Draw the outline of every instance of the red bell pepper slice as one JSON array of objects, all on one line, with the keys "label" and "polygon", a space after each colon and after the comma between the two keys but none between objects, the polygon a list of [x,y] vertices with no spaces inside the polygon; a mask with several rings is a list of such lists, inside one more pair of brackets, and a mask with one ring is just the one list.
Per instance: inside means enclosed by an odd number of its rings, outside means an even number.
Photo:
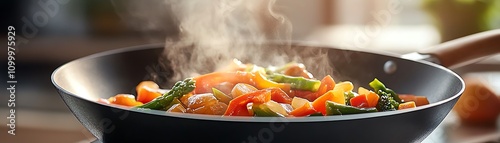
[{"label": "red bell pepper slice", "polygon": [[429,104],[429,102],[426,96],[419,96],[408,94],[399,94],[399,96],[404,102],[408,102],[411,101],[415,102],[416,106],[420,106]]},{"label": "red bell pepper slice", "polygon": [[277,87],[270,87],[272,88],[267,88],[267,90],[271,91],[271,100],[272,100],[279,103],[283,103],[290,104],[292,100],[292,98],[287,95],[289,94],[287,94],[281,89]]},{"label": "red bell pepper slice", "polygon": [[195,84],[196,88],[194,90],[194,94],[208,93],[212,92],[212,88],[213,88],[222,83],[226,82],[235,84],[240,83],[244,83],[249,84],[254,86],[255,84],[253,80],[254,76],[252,73],[248,72],[212,72],[214,73],[210,73],[203,75],[198,76],[193,78],[196,82]]},{"label": "red bell pepper slice", "polygon": [[253,104],[263,103],[267,102],[271,100],[271,91],[267,90],[256,90],[258,91],[251,92],[237,97],[230,101],[228,107],[225,112],[223,116],[246,116],[250,115],[247,108],[247,104],[251,102],[255,103]]}]

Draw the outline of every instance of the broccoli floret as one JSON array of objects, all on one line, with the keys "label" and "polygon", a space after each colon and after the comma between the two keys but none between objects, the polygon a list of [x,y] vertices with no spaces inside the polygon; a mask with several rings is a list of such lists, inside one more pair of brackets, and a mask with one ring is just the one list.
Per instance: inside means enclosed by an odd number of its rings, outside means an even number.
[{"label": "broccoli floret", "polygon": [[350,99],[356,96],[357,94],[357,93],[350,91],[344,93],[345,101],[346,105],[349,105],[350,107]]},{"label": "broccoli floret", "polygon": [[378,110],[379,111],[393,111],[398,109],[399,103],[393,99],[393,98],[390,94],[385,92],[381,90],[380,90],[377,92],[380,97],[378,101],[378,103],[376,107]]},{"label": "broccoli floret", "polygon": [[[388,94],[390,94],[390,98],[391,97],[396,101],[399,103],[403,103],[401,99],[400,99],[398,94],[392,90],[388,88],[381,82],[376,78],[371,82],[368,84],[375,90],[373,91],[377,91],[381,90]],[[377,94],[379,94],[378,92]]]}]

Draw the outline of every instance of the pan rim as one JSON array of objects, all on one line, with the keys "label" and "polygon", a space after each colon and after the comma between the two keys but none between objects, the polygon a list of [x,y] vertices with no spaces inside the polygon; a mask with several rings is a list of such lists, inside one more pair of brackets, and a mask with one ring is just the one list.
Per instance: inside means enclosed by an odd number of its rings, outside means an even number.
[{"label": "pan rim", "polygon": [[[140,114],[157,115],[163,117],[181,118],[195,120],[217,121],[230,122],[265,122],[270,123],[272,122],[277,123],[300,122],[319,122],[342,121],[356,120],[374,118],[404,114],[411,112],[415,112],[438,106],[449,102],[460,97],[465,89],[465,84],[463,80],[459,75],[447,68],[427,61],[417,61],[406,59],[383,52],[371,51],[359,51],[347,49],[342,49],[331,46],[327,46],[315,43],[295,41],[290,45],[303,46],[311,46],[321,48],[329,48],[348,51],[365,53],[391,57],[412,62],[416,62],[427,66],[431,66],[449,73],[460,81],[461,89],[454,95],[448,98],[422,106],[410,109],[382,112],[355,114],[336,116],[323,116],[301,117],[288,117],[284,118],[280,117],[246,117],[224,116],[178,113],[167,113],[163,111],[155,110],[141,110],[135,109],[133,110],[128,108],[115,105],[104,104],[94,101],[88,99],[68,91],[59,85],[56,80],[57,73],[66,67],[74,63],[95,58],[126,52],[160,48],[165,46],[165,43],[160,43],[144,44],[105,51],[93,54],[73,60],[62,65],[57,68],[52,72],[51,77],[52,84],[61,92],[85,101],[102,106],[123,110]],[[69,104],[65,101],[66,104]]]}]

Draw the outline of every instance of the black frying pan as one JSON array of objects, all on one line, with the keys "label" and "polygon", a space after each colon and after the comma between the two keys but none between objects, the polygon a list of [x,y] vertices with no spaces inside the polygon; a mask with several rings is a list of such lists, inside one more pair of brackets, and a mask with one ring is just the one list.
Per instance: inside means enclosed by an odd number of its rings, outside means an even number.
[{"label": "black frying pan", "polygon": [[[164,44],[154,44],[121,49],[97,54],[86,57],[67,63],[53,72],[52,81],[65,103],[83,125],[95,136],[102,141],[107,142],[180,142],[293,142],[420,142],[430,134],[451,110],[464,89],[464,83],[458,75],[440,65],[380,54],[314,46],[307,44],[294,44],[292,49],[305,58],[319,52],[324,52],[328,54],[329,65],[319,65],[334,67],[336,72],[332,72],[336,81],[348,80],[355,81],[357,86],[367,86],[369,81],[376,77],[385,83],[389,87],[400,93],[406,93],[427,96],[432,104],[410,109],[396,111],[337,116],[294,118],[252,117],[224,117],[204,115],[167,113],[159,111],[137,111],[94,102],[99,98],[107,98],[118,93],[131,93],[139,82],[150,78],[160,83],[163,88],[168,88],[169,83],[163,83],[164,79],[151,77],[162,77],[167,78],[171,69],[167,66],[155,66],[161,68],[149,68],[159,64]],[[422,57],[436,61],[440,61],[442,65],[449,67],[481,56],[500,52],[500,29],[467,37],[433,47],[431,51],[425,51],[426,55],[414,55],[408,57]],[[276,49],[276,45],[270,44],[267,49]],[[154,73],[163,73],[154,75],[149,69],[156,69]],[[383,69],[389,64],[392,70]],[[316,65],[306,65],[306,67],[313,67]]]}]

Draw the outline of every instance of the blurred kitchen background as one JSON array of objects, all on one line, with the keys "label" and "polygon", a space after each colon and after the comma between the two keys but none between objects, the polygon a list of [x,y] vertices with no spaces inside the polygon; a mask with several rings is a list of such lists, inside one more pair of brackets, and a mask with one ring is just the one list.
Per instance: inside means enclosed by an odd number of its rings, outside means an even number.
[{"label": "blurred kitchen background", "polygon": [[[0,2],[1,12],[0,27],[15,26],[17,39],[16,74],[18,80],[16,102],[16,136],[12,137],[7,134],[6,118],[8,114],[7,102],[8,98],[7,90],[1,91],[0,104],[1,123],[0,130],[0,142],[49,142],[53,143],[84,142],[91,142],[94,138],[74,117],[60,98],[50,80],[51,71],[69,61],[98,52],[143,44],[164,42],[164,39],[178,36],[177,21],[172,17],[170,9],[160,4],[161,0],[136,1],[130,0],[3,0]],[[467,35],[487,30],[500,28],[500,0],[379,0],[375,1],[359,0],[277,0],[276,10],[288,17],[293,26],[292,40],[316,42],[341,48],[350,48],[356,50],[371,50],[396,54],[404,54]],[[479,127],[462,126],[453,111],[445,121],[425,142],[484,142],[486,138],[500,140],[500,121],[493,125]],[[453,69],[462,75],[473,74],[484,79],[496,95],[500,95],[500,57],[496,55],[465,67]],[[7,68],[6,52],[0,55],[3,70]],[[6,43],[6,34],[2,34],[0,40]],[[3,88],[8,86],[5,82],[0,82]],[[6,81],[8,76],[1,76],[2,81]],[[50,5],[48,12],[45,5]]]}]

